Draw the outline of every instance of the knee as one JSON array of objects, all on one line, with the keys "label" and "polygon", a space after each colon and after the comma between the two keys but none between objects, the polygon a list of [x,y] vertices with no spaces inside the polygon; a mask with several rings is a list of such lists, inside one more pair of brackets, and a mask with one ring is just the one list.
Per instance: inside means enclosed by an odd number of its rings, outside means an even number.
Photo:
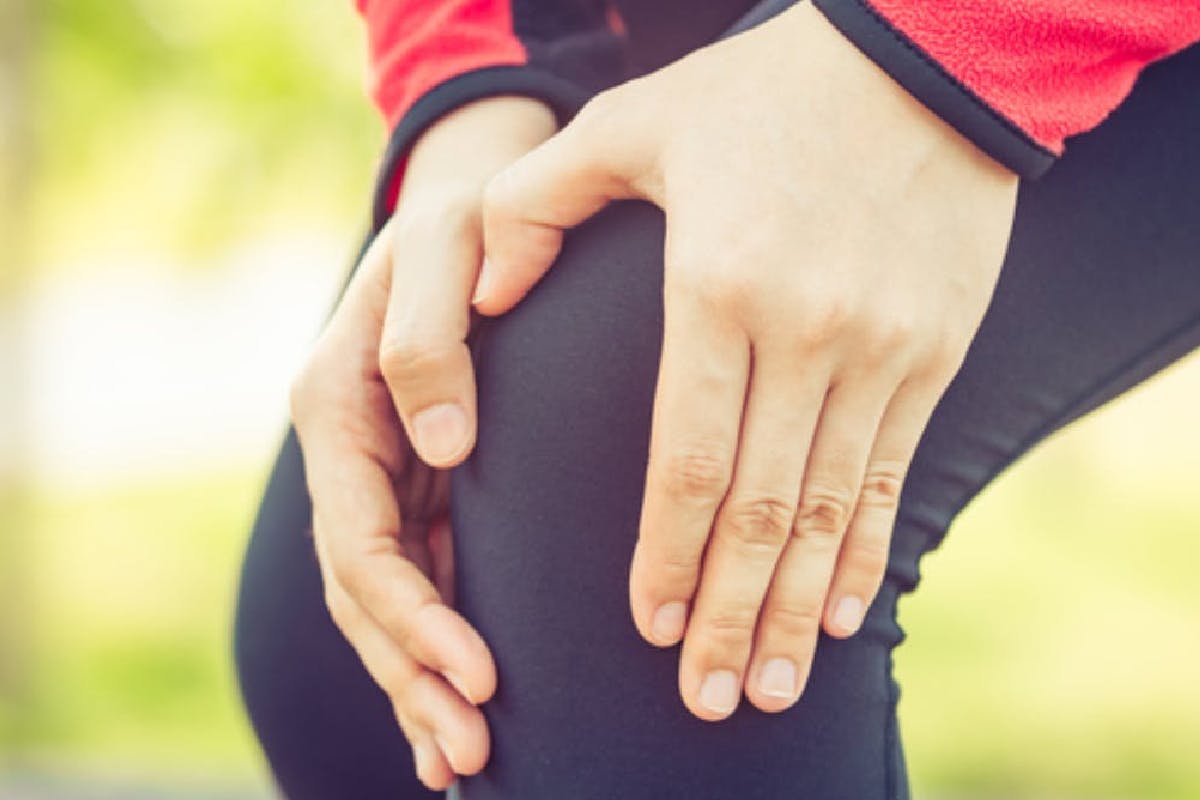
[{"label": "knee", "polygon": [[647,434],[662,333],[662,277],[664,226],[662,213],[646,203],[627,202],[615,204],[569,234],[556,264],[518,307],[504,316],[485,320],[476,331],[472,347],[478,384],[480,436],[474,462],[521,456],[525,470],[535,467],[527,458],[591,446],[598,439],[615,437],[636,438],[639,431]]}]

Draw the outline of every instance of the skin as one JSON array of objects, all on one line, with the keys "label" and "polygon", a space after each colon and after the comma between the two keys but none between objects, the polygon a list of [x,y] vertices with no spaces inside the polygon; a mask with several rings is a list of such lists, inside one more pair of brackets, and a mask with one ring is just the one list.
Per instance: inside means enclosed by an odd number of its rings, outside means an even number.
[{"label": "skin", "polygon": [[[510,310],[552,265],[565,231],[619,197],[648,199],[666,212],[665,331],[641,524],[630,580],[632,618],[645,640],[661,647],[682,643],[679,686],[684,703],[700,720],[724,720],[744,697],[763,712],[783,711],[802,693],[821,629],[836,638],[853,635],[881,582],[902,482],[924,426],[961,362],[993,292],[1011,225],[1018,181],[908,96],[805,3],[754,30],[698,51],[664,69],[601,94],[556,136],[548,113],[534,102],[505,97],[469,107],[432,128],[413,151],[398,212],[370,252],[293,393],[314,504],[314,529],[333,616],[390,697],[415,751],[422,780],[435,789],[485,763],[489,736],[477,707],[495,690],[495,668],[481,640],[429,578],[447,563],[429,550],[428,521],[444,510],[444,477],[419,469],[459,464],[474,444],[475,390],[465,340],[471,302],[481,314]],[[499,156],[480,181],[461,178],[477,149]],[[412,515],[404,509],[416,486],[432,486]],[[503,120],[471,116],[487,106]]]},{"label": "skin", "polygon": [[446,789],[458,774],[474,774],[486,763],[491,741],[479,706],[494,694],[497,677],[492,657],[478,633],[453,608],[452,552],[448,519],[448,473],[435,467],[460,460],[472,444],[464,439],[450,453],[426,455],[433,468],[415,456],[411,441],[427,441],[447,427],[445,418],[415,419],[416,412],[451,389],[473,414],[475,385],[464,340],[470,323],[470,298],[482,256],[481,198],[488,178],[555,132],[554,116],[541,104],[524,98],[494,98],[463,107],[431,127],[411,151],[396,212],[368,250],[342,300],[291,389],[291,411],[303,452],[313,509],[313,532],[330,614],[392,704],[400,726],[412,747],[419,777],[431,789]]}]

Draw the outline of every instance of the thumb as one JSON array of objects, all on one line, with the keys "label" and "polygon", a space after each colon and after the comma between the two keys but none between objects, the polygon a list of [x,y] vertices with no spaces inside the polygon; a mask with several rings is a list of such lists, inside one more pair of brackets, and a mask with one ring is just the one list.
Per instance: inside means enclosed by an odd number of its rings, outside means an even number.
[{"label": "thumb", "polygon": [[561,131],[496,175],[486,188],[483,211],[485,255],[472,303],[482,314],[499,315],[514,307],[548,270],[561,250],[564,231],[585,221],[612,200],[640,198],[654,201],[656,193],[647,188],[649,142],[629,129],[629,118],[619,93],[611,92],[596,97]]}]

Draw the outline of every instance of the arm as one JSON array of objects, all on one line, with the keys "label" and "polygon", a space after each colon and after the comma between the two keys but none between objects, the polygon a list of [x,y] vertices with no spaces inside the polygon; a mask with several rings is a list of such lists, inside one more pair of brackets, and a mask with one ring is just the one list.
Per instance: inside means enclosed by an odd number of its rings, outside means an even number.
[{"label": "arm", "polygon": [[391,130],[375,204],[376,229],[394,208],[400,176],[409,148],[424,129],[446,113],[473,100],[500,95],[521,95],[541,101],[553,110],[561,123],[590,95],[624,76],[624,41],[608,27],[607,2],[597,0],[355,0],[366,25],[371,73],[369,91]]},{"label": "arm", "polygon": [[1192,0],[813,0],[815,6],[859,49],[926,106],[988,154],[1025,178],[1040,177],[1063,151],[1065,138],[1094,128],[1129,94],[1142,68],[1200,40],[1200,4]]}]

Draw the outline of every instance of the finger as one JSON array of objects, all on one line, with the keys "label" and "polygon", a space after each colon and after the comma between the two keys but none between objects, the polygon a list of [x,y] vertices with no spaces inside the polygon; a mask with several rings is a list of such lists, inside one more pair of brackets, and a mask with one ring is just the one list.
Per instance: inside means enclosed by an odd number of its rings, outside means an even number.
[{"label": "finger", "polygon": [[465,342],[470,324],[470,298],[482,253],[479,215],[463,211],[424,218],[418,210],[408,210],[392,232],[392,277],[379,353],[379,367],[416,454],[433,467],[449,467],[461,462],[472,448],[475,439],[476,393],[470,353]]},{"label": "finger", "polygon": [[[828,383],[827,371],[801,368],[791,354],[756,351],[732,485],[720,509],[704,559],[701,580],[688,626],[680,664],[680,688],[686,704],[702,719],[720,719],[732,713],[740,697],[758,616],[778,558],[790,534],[797,507],[807,453]],[[773,668],[768,692],[777,692],[782,683],[789,695],[794,691],[795,667],[788,676]]]},{"label": "finger", "polygon": [[[429,687],[430,682],[446,684],[425,670],[393,642],[335,581],[325,575],[326,599],[329,612],[372,679],[389,697],[397,721],[412,749],[417,775],[422,782],[434,789],[444,788],[454,779],[453,770],[441,751],[437,736],[432,732],[443,729],[455,730],[454,709],[447,704],[433,715],[428,708],[417,708],[414,704]],[[480,713],[459,696],[457,702],[464,708]],[[328,567],[324,559],[320,559],[323,573],[327,573]]]},{"label": "finger", "polygon": [[441,750],[432,734],[415,727],[413,732],[406,735],[412,747],[417,778],[428,788],[434,791],[444,791],[450,788],[456,778],[454,771],[448,760]]},{"label": "finger", "polygon": [[644,639],[661,647],[677,643],[683,635],[688,605],[695,591],[704,551],[717,508],[725,496],[731,477],[749,369],[749,344],[743,332],[704,312],[701,304],[690,298],[667,300],[663,349],[655,398],[649,460],[639,535],[631,566],[630,601],[635,623]]},{"label": "finger", "polygon": [[889,405],[883,417],[866,469],[856,509],[840,551],[824,614],[824,628],[831,636],[846,637],[856,632],[882,581],[887,563],[892,533],[904,479],[916,447],[939,397],[939,391],[917,382],[903,384]]},{"label": "finger", "polygon": [[425,671],[413,682],[405,699],[405,713],[409,714],[417,725],[430,732],[439,750],[445,757],[456,774],[469,775],[477,773],[486,764],[490,747],[490,738],[485,719],[481,711],[468,703],[446,682],[432,673]]},{"label": "finger", "polygon": [[400,521],[388,476],[380,466],[357,453],[334,448],[327,452],[318,449],[308,461],[312,466],[308,476],[318,543],[329,566],[330,577],[354,599],[402,649],[422,664],[442,674],[473,703],[485,702],[495,690],[495,667],[485,643],[465,619],[444,604],[430,580],[403,555],[398,540]]},{"label": "finger", "polygon": [[549,268],[561,248],[563,231],[584,221],[614,199],[641,197],[654,200],[655,192],[641,178],[647,174],[649,143],[635,133],[641,126],[636,95],[623,87],[595,97],[565,128],[494,177],[485,191],[484,222],[486,258],[475,293],[475,306],[482,314],[497,315],[513,307]]},{"label": "finger", "polygon": [[[806,681],[817,641],[824,602],[845,531],[852,515],[870,449],[887,400],[891,396],[890,383],[861,381],[835,384],[827,395],[810,451],[791,537],[781,557],[760,618],[748,682],[750,700],[764,711],[780,711],[795,703]],[[797,674],[793,693],[775,692],[774,678],[788,660]]]}]

